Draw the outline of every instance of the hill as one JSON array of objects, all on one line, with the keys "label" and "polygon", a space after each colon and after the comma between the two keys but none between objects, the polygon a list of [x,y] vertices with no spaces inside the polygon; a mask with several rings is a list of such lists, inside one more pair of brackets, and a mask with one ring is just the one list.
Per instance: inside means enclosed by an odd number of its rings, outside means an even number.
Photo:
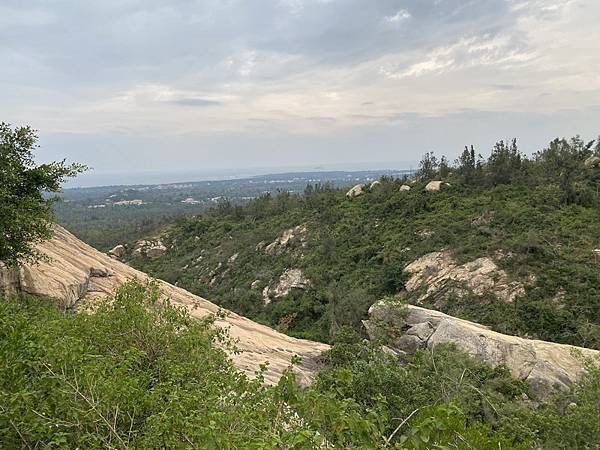
[{"label": "hill", "polygon": [[[149,282],[146,275],[91,248],[60,227],[55,227],[52,239],[38,245],[45,258],[36,264],[23,264],[18,270],[0,269],[0,287],[8,299],[0,301],[0,441],[10,447],[65,447],[140,448],[196,446],[202,448],[430,448],[430,443],[465,448],[572,448],[597,443],[598,369],[591,361],[585,372],[583,356],[594,357],[596,352],[557,344],[522,340],[487,331],[484,327],[413,306],[407,315],[392,302],[378,303],[370,318],[371,331],[378,325],[390,338],[398,330],[388,325],[408,326],[398,341],[386,339],[390,347],[383,347],[377,337],[370,343],[346,331],[337,333],[335,346],[292,338],[232,313],[220,313],[218,306],[162,281]],[[466,347],[465,333],[475,333],[482,353]],[[425,340],[426,346],[404,353],[412,337]],[[541,393],[539,381],[548,387],[561,382],[563,390]],[[270,251],[286,243],[282,237]],[[404,430],[396,424],[404,416]],[[467,352],[483,360],[470,359]],[[152,254],[147,247],[141,254]],[[42,298],[54,299],[54,305]]]},{"label": "hill", "polygon": [[[454,167],[430,154],[422,159],[420,177],[412,181],[382,177],[381,182],[363,186],[361,196],[347,196],[345,191],[326,185],[309,185],[301,196],[284,193],[263,196],[242,206],[224,204],[200,216],[181,218],[137,246],[133,241],[125,257],[132,265],[224,306],[291,335],[327,342],[345,325],[360,331],[369,307],[384,296],[401,296],[405,302],[440,310],[451,315],[486,325],[498,332],[600,349],[600,212],[598,146],[577,139],[556,141],[529,158],[519,152],[515,143],[499,143],[486,161],[467,148]],[[142,247],[159,238],[167,250],[161,257],[147,258]]]}]

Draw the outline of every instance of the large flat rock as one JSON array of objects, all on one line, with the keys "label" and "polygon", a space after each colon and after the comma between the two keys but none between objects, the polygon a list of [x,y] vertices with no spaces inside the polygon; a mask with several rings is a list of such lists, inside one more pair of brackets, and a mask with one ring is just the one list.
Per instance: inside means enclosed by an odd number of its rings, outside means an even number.
[{"label": "large flat rock", "polygon": [[[148,275],[102,253],[81,241],[62,227],[55,225],[53,238],[38,245],[40,249],[49,259],[34,265],[24,265],[17,271],[0,268],[0,289],[9,295],[20,291],[34,295],[53,298],[66,308],[74,307],[85,298],[90,301],[111,295],[118,286],[131,279],[148,280]],[[300,384],[309,384],[316,370],[318,355],[330,347],[326,344],[290,337],[229,311],[225,319],[217,321],[217,325],[227,328],[231,337],[238,341],[237,346],[242,353],[230,355],[236,366],[250,375],[255,373],[264,362],[268,363],[266,383],[276,383],[295,355],[303,360],[296,370]],[[200,318],[218,312],[221,308],[207,300],[163,281],[159,281],[162,294],[170,299],[173,304],[186,306],[191,316]]]},{"label": "large flat rock", "polygon": [[380,336],[380,330],[388,330],[395,325],[402,334],[387,345],[395,350],[410,353],[420,348],[435,348],[438,344],[450,343],[472,356],[488,363],[493,366],[506,365],[514,377],[527,381],[535,394],[539,397],[544,397],[556,390],[567,390],[578,378],[584,370],[585,360],[590,359],[600,360],[600,352],[596,350],[502,334],[476,323],[453,317],[437,311],[411,305],[402,306],[396,303],[383,301],[375,304],[369,309],[369,320],[364,323],[372,338]]}]

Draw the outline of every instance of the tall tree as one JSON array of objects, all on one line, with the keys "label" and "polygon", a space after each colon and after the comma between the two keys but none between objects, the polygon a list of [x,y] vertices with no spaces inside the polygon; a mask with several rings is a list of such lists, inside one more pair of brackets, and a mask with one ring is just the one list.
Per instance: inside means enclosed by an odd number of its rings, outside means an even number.
[{"label": "tall tree", "polygon": [[419,170],[417,171],[417,175],[427,180],[435,178],[437,176],[439,167],[439,163],[437,158],[433,152],[426,152],[423,156],[419,164]]},{"label": "tall tree", "polygon": [[79,164],[68,164],[64,161],[36,165],[32,154],[37,145],[38,137],[35,131],[28,126],[12,128],[9,124],[2,122],[0,126],[0,262],[12,267],[22,260],[33,260],[40,256],[34,247],[36,243],[51,236],[51,226],[53,218],[51,205],[57,197],[49,197],[47,193],[59,192],[61,183],[67,178],[75,176],[88,168]]}]

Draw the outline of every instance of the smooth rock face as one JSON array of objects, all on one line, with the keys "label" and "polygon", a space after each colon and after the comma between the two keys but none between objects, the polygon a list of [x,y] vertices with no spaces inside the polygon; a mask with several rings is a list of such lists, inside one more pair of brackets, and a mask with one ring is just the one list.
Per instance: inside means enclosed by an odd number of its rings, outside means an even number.
[{"label": "smooth rock face", "polygon": [[387,345],[398,353],[411,353],[420,348],[434,348],[438,345],[448,343],[454,344],[457,348],[493,366],[506,365],[514,377],[527,381],[536,395],[540,398],[547,396],[555,390],[566,390],[574,383],[584,370],[584,358],[591,358],[600,361],[600,352],[595,350],[501,334],[479,324],[456,318],[437,311],[410,305],[401,313],[399,304],[381,302],[374,304],[369,311],[369,320],[364,323],[371,339],[380,336],[380,325],[387,329],[394,325],[401,327],[404,334]]},{"label": "smooth rock face", "polygon": [[423,294],[416,301],[421,302],[427,298],[435,295],[443,290],[445,298],[451,294],[461,296],[470,293],[480,296],[490,292],[503,301],[512,302],[517,297],[524,294],[524,287],[520,282],[510,280],[506,272],[498,267],[490,257],[483,257],[459,266],[448,251],[441,251],[427,254],[405,267],[404,271],[412,275],[405,285],[405,289],[410,293],[415,291],[424,290]]},{"label": "smooth rock face", "polygon": [[406,192],[411,190],[411,187],[408,185],[405,184],[401,186],[399,190],[402,192]]},{"label": "smooth rock face", "polygon": [[363,186],[362,184],[357,184],[359,185],[356,185],[347,192],[346,195],[349,198],[353,198],[361,195],[364,193]]},{"label": "smooth rock face", "polygon": [[[51,297],[64,307],[73,306],[83,299],[90,302],[110,295],[118,286],[131,279],[148,280],[147,275],[98,251],[84,243],[61,227],[55,225],[53,238],[39,245],[38,249],[52,259],[35,265],[25,265],[16,271],[0,266],[0,292],[13,290],[46,297]],[[237,367],[252,376],[265,361],[269,363],[265,381],[271,384],[276,383],[296,354],[303,360],[296,370],[300,383],[309,384],[317,367],[320,353],[328,349],[329,345],[290,337],[231,312],[225,318],[217,320],[216,325],[227,328],[231,337],[239,340],[237,345],[241,353],[230,355]],[[159,281],[160,290],[164,296],[169,298],[173,304],[186,307],[192,317],[200,318],[219,312],[221,308],[204,299],[163,281]],[[90,275],[92,268],[104,268],[112,272],[113,276],[93,277],[90,285]]]}]

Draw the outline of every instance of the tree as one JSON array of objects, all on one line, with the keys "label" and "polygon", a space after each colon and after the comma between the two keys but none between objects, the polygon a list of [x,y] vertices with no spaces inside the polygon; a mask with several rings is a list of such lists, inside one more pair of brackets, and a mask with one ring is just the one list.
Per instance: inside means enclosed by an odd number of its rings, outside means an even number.
[{"label": "tree", "polygon": [[445,178],[450,174],[450,167],[447,159],[446,156],[442,156],[439,163],[439,174],[440,178],[444,179]]},{"label": "tree", "polygon": [[470,149],[466,146],[460,157],[456,161],[457,168],[459,173],[463,178],[466,184],[474,184],[475,179],[476,165],[476,160],[475,151],[473,145],[471,145]]},{"label": "tree", "polygon": [[492,185],[506,184],[510,184],[513,180],[519,176],[521,168],[523,156],[519,150],[517,145],[516,138],[509,142],[502,140],[496,143],[488,160],[487,167]]},{"label": "tree", "polygon": [[433,152],[426,152],[423,156],[419,164],[419,170],[417,171],[417,175],[427,180],[435,178],[437,176],[439,167],[439,163],[437,158]]},{"label": "tree", "polygon": [[40,256],[34,247],[37,242],[50,237],[53,214],[51,206],[57,197],[48,197],[47,193],[59,192],[61,184],[66,178],[75,176],[88,168],[79,164],[66,164],[65,161],[36,165],[33,158],[33,151],[37,146],[38,137],[35,131],[28,126],[11,128],[9,124],[2,122],[0,126],[0,262],[12,266],[23,260],[34,260]]}]

